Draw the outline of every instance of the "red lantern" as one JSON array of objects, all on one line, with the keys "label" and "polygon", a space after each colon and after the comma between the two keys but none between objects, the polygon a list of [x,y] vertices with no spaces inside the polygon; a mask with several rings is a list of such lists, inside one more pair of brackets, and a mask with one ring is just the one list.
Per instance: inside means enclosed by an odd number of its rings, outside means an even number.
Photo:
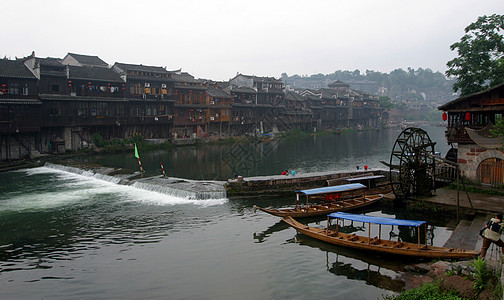
[{"label": "red lantern", "polygon": [[442,120],[445,121],[447,120],[447,115],[445,111],[442,115]]},{"label": "red lantern", "polygon": [[470,121],[471,119],[471,113],[466,113],[465,115],[465,119],[466,121]]}]

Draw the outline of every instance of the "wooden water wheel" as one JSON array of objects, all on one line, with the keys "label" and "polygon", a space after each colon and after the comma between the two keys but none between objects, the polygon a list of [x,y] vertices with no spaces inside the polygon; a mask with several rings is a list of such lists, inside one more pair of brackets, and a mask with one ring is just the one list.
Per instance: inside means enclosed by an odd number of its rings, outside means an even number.
[{"label": "wooden water wheel", "polygon": [[410,127],[405,129],[401,132],[394,145],[390,158],[390,176],[393,192],[397,198],[406,198],[412,196],[430,196],[434,188],[435,159],[433,155],[435,142],[432,142],[426,131],[419,128]]}]

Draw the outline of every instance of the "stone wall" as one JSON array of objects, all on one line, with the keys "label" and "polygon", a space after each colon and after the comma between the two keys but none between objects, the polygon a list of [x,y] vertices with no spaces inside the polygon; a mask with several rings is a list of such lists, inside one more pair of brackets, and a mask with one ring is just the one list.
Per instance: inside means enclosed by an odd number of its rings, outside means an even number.
[{"label": "stone wall", "polygon": [[480,163],[487,159],[492,158],[498,158],[504,161],[504,152],[500,150],[485,149],[478,146],[474,144],[459,144],[458,151],[458,162],[460,166],[460,170],[463,177],[468,179],[472,181],[479,181],[477,170]]}]

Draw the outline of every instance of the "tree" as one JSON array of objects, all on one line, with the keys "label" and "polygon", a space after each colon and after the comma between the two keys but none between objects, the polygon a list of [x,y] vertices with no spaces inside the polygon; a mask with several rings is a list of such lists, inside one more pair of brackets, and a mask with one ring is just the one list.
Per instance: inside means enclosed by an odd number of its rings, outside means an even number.
[{"label": "tree", "polygon": [[504,15],[494,14],[490,16],[480,16],[477,21],[464,28],[466,33],[459,42],[454,43],[449,47],[452,51],[457,50],[458,56],[447,63],[448,69],[445,74],[448,76],[453,76],[457,77],[453,89],[454,93],[460,90],[462,96],[478,92],[500,83],[504,82],[504,39],[503,35],[504,29]]},{"label": "tree", "polygon": [[380,96],[379,99],[379,103],[380,107],[387,109],[393,108],[394,106],[394,105],[391,101],[390,97],[386,96]]}]

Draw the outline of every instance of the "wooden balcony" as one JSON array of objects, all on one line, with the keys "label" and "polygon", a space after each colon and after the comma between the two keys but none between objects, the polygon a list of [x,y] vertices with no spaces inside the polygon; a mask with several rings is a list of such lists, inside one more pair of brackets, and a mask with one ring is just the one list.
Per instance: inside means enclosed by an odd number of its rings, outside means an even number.
[{"label": "wooden balcony", "polygon": [[[470,144],[475,142],[469,137],[469,136],[464,127],[448,127],[446,131],[445,132],[446,139],[449,144],[453,143]],[[470,126],[469,128],[477,130],[480,130],[486,127],[484,126]]]}]

